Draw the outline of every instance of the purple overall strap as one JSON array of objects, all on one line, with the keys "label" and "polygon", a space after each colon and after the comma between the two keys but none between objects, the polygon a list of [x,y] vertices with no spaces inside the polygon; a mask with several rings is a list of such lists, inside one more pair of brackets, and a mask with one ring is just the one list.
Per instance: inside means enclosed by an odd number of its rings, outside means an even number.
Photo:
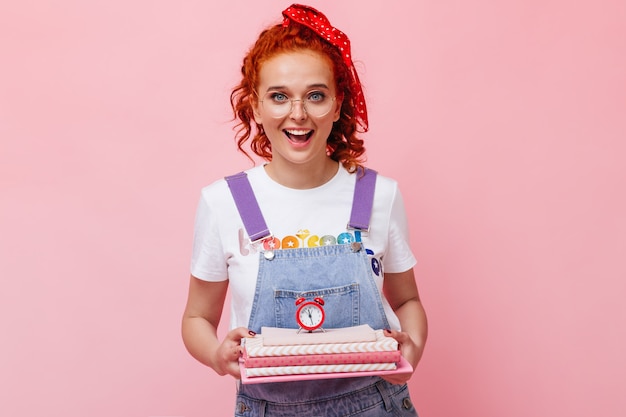
[{"label": "purple overall strap", "polygon": [[374,195],[377,172],[371,169],[365,168],[363,174],[357,172],[357,178],[354,193],[351,216],[347,228],[362,231],[368,231],[373,204]]},{"label": "purple overall strap", "polygon": [[225,177],[236,205],[249,237],[250,241],[254,242],[272,236],[266,224],[255,196],[245,172],[241,172],[234,175]]}]

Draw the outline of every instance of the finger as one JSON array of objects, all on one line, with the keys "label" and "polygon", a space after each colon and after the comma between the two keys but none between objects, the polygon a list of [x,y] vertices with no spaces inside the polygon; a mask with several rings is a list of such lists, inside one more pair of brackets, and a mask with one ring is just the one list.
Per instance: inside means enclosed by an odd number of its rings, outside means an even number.
[{"label": "finger", "polygon": [[404,332],[386,329],[385,331],[385,335],[393,338],[397,340],[400,344],[408,342],[410,339],[408,333]]},{"label": "finger", "polygon": [[229,362],[226,369],[226,372],[230,375],[238,379],[240,379],[241,378],[240,365],[238,360],[234,360],[236,361]]},{"label": "finger", "polygon": [[228,332],[227,336],[226,334],[226,339],[229,339],[234,341],[238,341],[245,337],[253,337],[257,334],[255,332],[251,330],[244,327],[238,327]]}]

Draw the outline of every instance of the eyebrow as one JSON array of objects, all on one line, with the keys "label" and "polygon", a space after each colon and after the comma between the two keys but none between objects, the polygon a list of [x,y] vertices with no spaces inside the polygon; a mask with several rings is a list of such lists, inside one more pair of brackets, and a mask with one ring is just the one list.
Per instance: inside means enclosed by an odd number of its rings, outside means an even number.
[{"label": "eyebrow", "polygon": [[[328,90],[330,90],[329,86],[324,83],[316,83],[307,86],[307,89],[318,88],[322,88]],[[283,90],[290,89],[286,86],[282,85],[279,85],[275,86],[269,86],[266,91],[281,90]]]}]

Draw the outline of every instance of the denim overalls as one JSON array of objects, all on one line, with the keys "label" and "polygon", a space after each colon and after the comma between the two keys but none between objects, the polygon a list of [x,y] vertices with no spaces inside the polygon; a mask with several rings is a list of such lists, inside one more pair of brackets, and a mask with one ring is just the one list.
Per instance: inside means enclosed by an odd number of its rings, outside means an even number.
[{"label": "denim overalls", "polygon": [[[308,299],[323,297],[326,317],[323,327],[336,328],[368,324],[375,329],[389,328],[379,291],[370,271],[370,261],[361,242],[361,230],[368,230],[374,191],[376,171],[366,170],[356,181],[351,218],[348,227],[354,230],[355,239],[349,244],[278,250],[264,250],[259,255],[259,269],[255,293],[248,327],[259,334],[262,326],[297,329],[295,300],[302,296]],[[406,385],[394,385],[374,376],[353,378],[343,378],[290,382],[280,382],[239,385],[235,413],[235,417],[282,417],[287,416],[310,417],[350,416],[367,417],[390,416],[416,416]],[[259,208],[245,172],[226,178],[249,237],[254,241],[271,236]]]}]

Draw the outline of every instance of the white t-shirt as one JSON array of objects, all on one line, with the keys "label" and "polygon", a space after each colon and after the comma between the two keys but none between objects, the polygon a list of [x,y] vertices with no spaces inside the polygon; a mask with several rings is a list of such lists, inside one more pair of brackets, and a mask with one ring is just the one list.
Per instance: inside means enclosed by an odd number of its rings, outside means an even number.
[{"label": "white t-shirt", "polygon": [[[222,281],[228,279],[231,296],[231,316],[230,328],[247,327],[252,305],[258,271],[259,252],[263,244],[251,244],[225,179],[220,179],[202,189],[196,216],[190,274],[204,281]],[[246,171],[257,200],[272,235],[280,241],[281,248],[307,247],[336,242],[341,243],[342,233],[352,233],[346,230],[351,211],[356,174],[351,174],[341,166],[335,176],[328,182],[316,188],[303,190],[287,188],[273,181],[267,174],[263,166],[258,166]],[[363,246],[368,250],[373,277],[381,291],[384,272],[395,273],[407,271],[417,263],[410,248],[405,209],[396,181],[378,174],[377,179],[369,233],[362,236]],[[399,321],[383,296],[384,308],[392,329],[400,329]]]}]

